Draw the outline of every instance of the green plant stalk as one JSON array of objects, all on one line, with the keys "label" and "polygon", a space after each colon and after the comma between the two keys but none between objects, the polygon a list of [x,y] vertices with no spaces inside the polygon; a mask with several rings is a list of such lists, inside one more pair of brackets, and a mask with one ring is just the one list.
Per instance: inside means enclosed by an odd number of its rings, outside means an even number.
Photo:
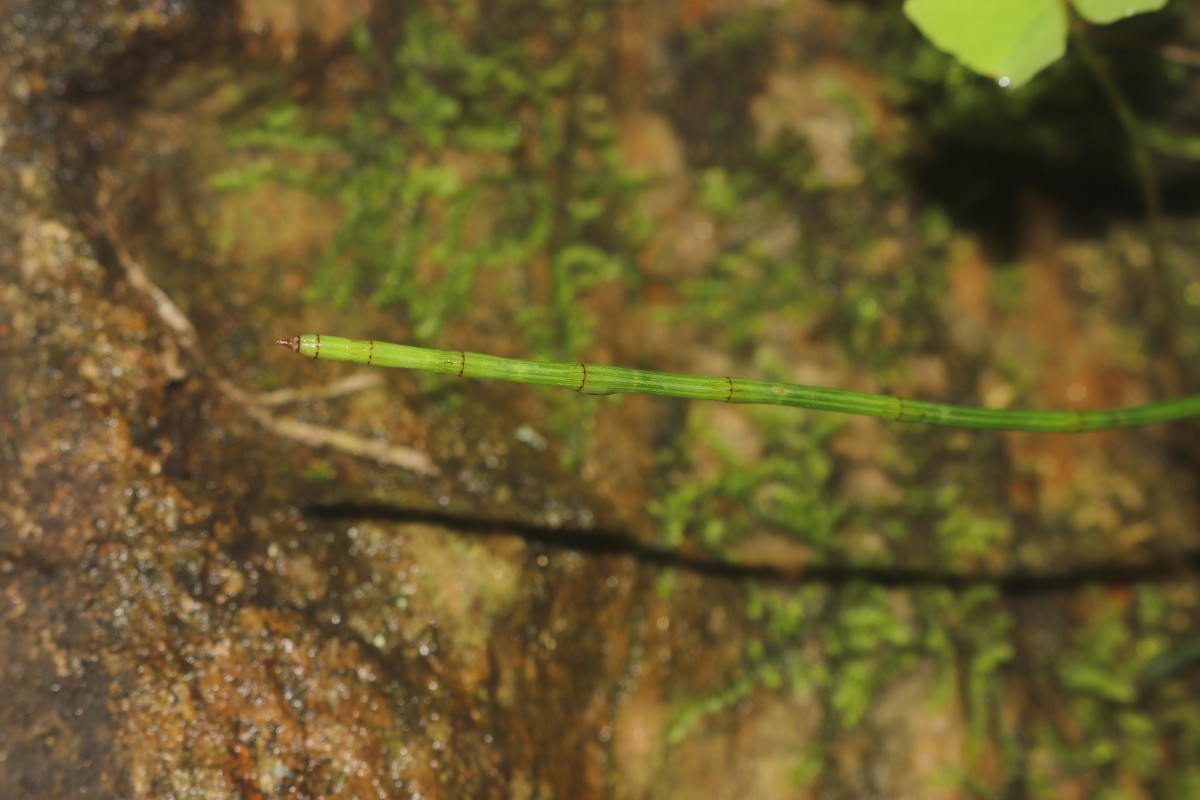
[{"label": "green plant stalk", "polygon": [[1079,433],[1146,426],[1200,415],[1200,395],[1134,407],[1104,410],[1007,410],[964,407],[854,391],[729,377],[702,377],[584,363],[537,362],[459,351],[447,351],[382,342],[309,334],[277,342],[308,358],[422,370],[461,377],[499,380],[572,389],[585,394],[639,393],[735,403],[778,405],[875,417],[894,421],[982,429],[1063,433]]},{"label": "green plant stalk", "polygon": [[[1151,272],[1154,280],[1154,294],[1158,307],[1154,316],[1155,348],[1173,355],[1179,352],[1179,336],[1175,321],[1178,317],[1174,291],[1175,280],[1165,255],[1165,225],[1156,173],[1143,128],[1134,111],[1122,93],[1107,62],[1094,48],[1086,36],[1074,30],[1071,39],[1083,62],[1110,103],[1112,110],[1128,140],[1133,170],[1142,198],[1146,219]],[[1171,358],[1168,390],[1181,391],[1191,383],[1185,363],[1177,358]]]}]

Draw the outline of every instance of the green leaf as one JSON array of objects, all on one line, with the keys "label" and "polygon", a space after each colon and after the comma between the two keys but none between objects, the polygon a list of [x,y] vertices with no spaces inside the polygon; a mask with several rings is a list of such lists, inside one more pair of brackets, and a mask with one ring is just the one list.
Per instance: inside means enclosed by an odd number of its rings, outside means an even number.
[{"label": "green leaf", "polygon": [[1061,57],[1065,49],[1066,27],[1066,10],[1063,0],[905,0],[904,13],[937,47],[951,54],[972,70],[997,79],[1005,87],[1015,88],[1025,83],[1041,70]]},{"label": "green leaf", "polygon": [[1070,0],[1080,15],[1090,22],[1100,24],[1107,24],[1128,17],[1161,9],[1166,5],[1167,0]]}]

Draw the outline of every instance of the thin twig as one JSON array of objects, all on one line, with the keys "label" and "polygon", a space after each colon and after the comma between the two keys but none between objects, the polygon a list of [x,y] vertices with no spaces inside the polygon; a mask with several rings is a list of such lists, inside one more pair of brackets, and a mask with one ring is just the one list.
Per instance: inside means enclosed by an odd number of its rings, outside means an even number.
[{"label": "thin twig", "polygon": [[301,388],[291,388],[259,393],[253,396],[253,400],[258,406],[273,407],[296,403],[305,403],[321,399],[329,399],[353,394],[382,385],[382,380],[376,372],[358,372],[321,386]]},{"label": "thin twig", "polygon": [[[243,390],[210,366],[200,346],[197,332],[187,316],[149,276],[136,260],[122,247],[111,220],[103,219],[97,226],[97,230],[105,232],[130,286],[148,299],[163,323],[173,333],[175,343],[190,354],[206,373],[221,393],[261,426],[278,436],[318,448],[325,448],[428,476],[438,475],[439,470],[426,453],[411,448],[362,437],[344,430],[319,426],[293,419],[279,417],[266,410],[268,406],[293,401],[294,396],[275,393],[266,395],[266,401]],[[347,393],[347,380],[323,390],[316,390],[310,394],[329,396]],[[175,366],[170,377],[179,378],[186,374],[181,367]],[[359,379],[357,389],[372,383],[371,379]],[[172,362],[178,365],[178,358],[171,358]]]}]

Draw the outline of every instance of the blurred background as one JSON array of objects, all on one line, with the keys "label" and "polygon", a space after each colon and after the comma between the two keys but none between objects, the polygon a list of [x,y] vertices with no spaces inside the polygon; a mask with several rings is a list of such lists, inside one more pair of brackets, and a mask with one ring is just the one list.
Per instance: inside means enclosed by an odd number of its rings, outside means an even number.
[{"label": "blurred background", "polygon": [[633,396],[604,397],[298,359],[272,342],[305,332],[505,355],[812,384],[987,407],[1110,408],[1200,392],[1200,13],[1183,1],[1107,26],[1071,17],[1067,53],[1018,88],[975,73],[929,42],[895,3],[543,0],[405,3],[315,0],[11,2],[0,23],[0,367],[0,776],[4,797],[1192,797],[1200,794],[1199,427],[1192,423],[1074,437],[939,429],[816,413]]}]

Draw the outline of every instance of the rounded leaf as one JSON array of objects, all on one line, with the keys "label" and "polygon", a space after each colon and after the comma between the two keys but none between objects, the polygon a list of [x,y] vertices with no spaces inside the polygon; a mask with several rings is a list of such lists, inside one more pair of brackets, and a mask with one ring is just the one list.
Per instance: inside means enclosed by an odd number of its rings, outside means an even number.
[{"label": "rounded leaf", "polygon": [[1066,27],[1066,10],[1062,0],[918,0],[905,0],[904,13],[938,48],[951,54],[970,69],[998,80],[1003,86],[1015,88],[1025,83],[1041,70],[1061,57],[1065,49]]},{"label": "rounded leaf", "polygon": [[1079,14],[1091,23],[1106,24],[1128,17],[1161,9],[1166,5],[1167,0],[1072,0],[1073,5]]}]

